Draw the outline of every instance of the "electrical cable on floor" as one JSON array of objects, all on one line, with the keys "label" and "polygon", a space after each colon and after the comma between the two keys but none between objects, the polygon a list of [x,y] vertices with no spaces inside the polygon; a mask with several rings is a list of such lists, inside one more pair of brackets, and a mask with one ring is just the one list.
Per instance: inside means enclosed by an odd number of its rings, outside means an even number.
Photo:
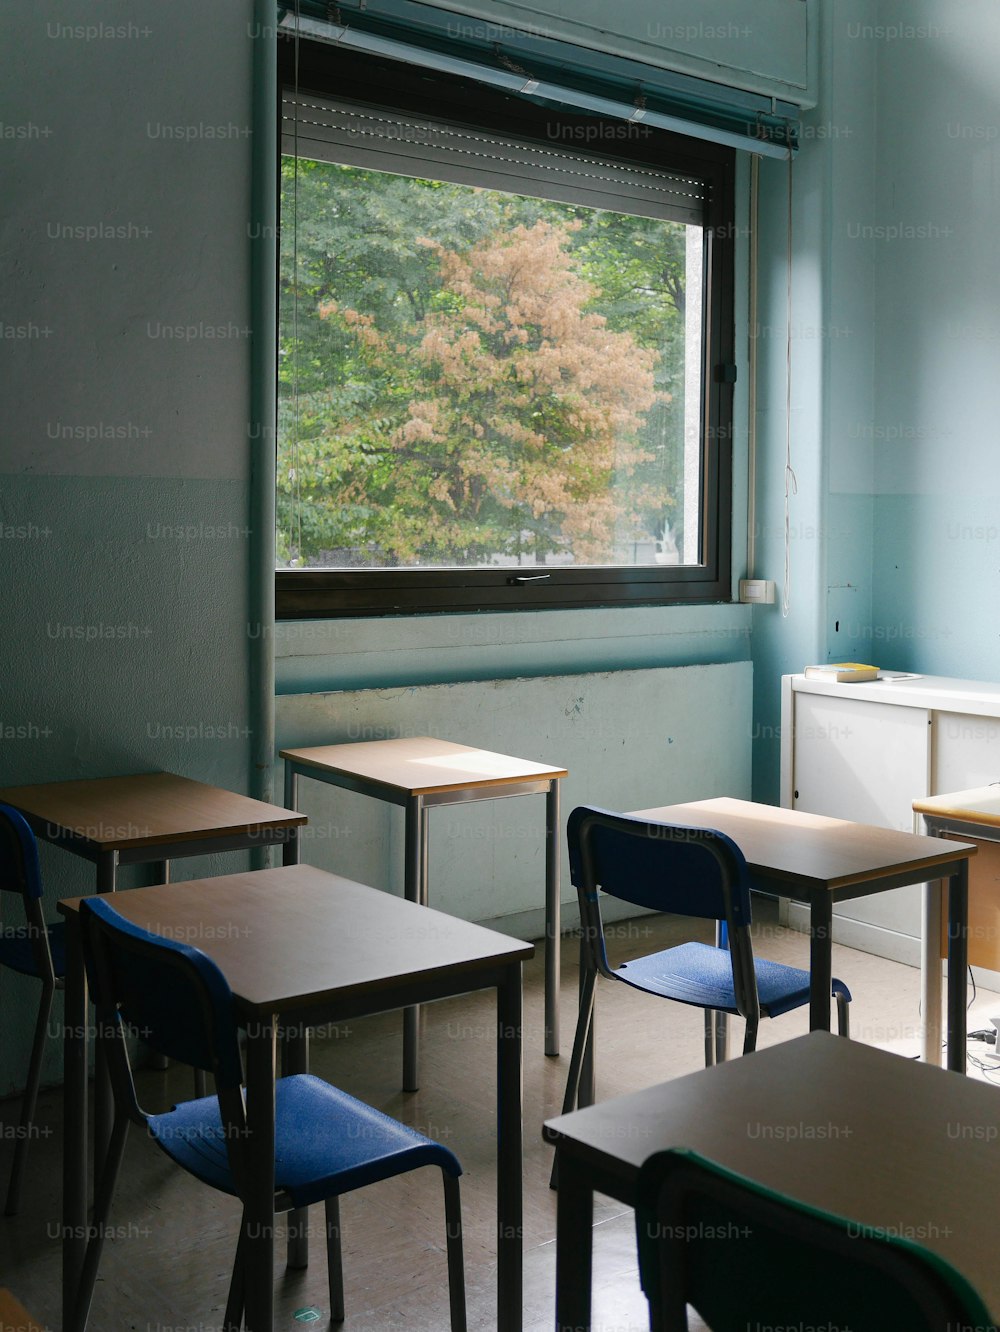
[{"label": "electrical cable on floor", "polygon": [[978,1057],[967,1052],[967,1065],[972,1067],[981,1072],[984,1078],[995,1085],[1000,1085],[1000,1065],[986,1063]]}]

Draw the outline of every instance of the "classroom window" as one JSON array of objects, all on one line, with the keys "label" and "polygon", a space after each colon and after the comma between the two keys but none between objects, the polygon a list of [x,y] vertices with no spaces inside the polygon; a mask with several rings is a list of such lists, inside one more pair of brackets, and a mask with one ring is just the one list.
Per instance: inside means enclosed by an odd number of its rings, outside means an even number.
[{"label": "classroom window", "polygon": [[[287,617],[728,599],[732,324],[732,152],[631,125],[565,116],[477,89],[462,96],[456,80],[360,68],[356,58],[334,78],[336,97],[322,87],[284,89],[281,176],[277,483],[278,613]],[[393,105],[372,100],[371,89],[392,87]],[[331,74],[332,53],[320,52],[317,67]]]}]

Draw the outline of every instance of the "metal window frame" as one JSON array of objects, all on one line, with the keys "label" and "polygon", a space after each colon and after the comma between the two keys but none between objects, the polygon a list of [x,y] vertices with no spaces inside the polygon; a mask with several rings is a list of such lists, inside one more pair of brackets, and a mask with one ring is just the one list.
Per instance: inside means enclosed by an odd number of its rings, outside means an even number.
[{"label": "metal window frame", "polygon": [[[702,561],[696,565],[648,566],[535,566],[464,569],[277,569],[275,588],[277,620],[713,602],[731,601],[733,396],[734,358],[735,151],[730,148],[649,129],[633,143],[616,138],[614,157],[704,179],[709,189],[705,298],[701,496]],[[445,119],[545,143],[555,118],[573,129],[576,141],[601,142],[601,120],[472,83],[468,80],[320,44],[279,41],[279,84],[296,85],[300,93],[373,103],[373,89],[387,89],[379,102],[395,111]],[[276,165],[276,188],[280,179],[280,158]]]}]

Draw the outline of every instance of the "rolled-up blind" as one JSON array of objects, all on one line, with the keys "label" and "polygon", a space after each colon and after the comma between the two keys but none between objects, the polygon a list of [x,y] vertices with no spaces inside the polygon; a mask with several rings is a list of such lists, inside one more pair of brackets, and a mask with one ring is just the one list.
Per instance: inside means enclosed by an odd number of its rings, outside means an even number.
[{"label": "rolled-up blind", "polygon": [[786,157],[798,147],[799,107],[774,97],[733,87],[525,31],[504,28],[499,40],[482,40],[475,26],[456,23],[456,13],[412,0],[345,0],[335,5],[324,0],[298,0],[297,5],[279,5],[279,30],[474,79],[536,102],[695,136],[762,155]]},{"label": "rolled-up blind", "polygon": [[282,100],[282,151],[307,158],[581,204],[598,209],[705,225],[708,200],[706,183],[696,178],[617,160],[599,153],[583,154],[506,135],[346,102],[339,102],[286,90]]}]

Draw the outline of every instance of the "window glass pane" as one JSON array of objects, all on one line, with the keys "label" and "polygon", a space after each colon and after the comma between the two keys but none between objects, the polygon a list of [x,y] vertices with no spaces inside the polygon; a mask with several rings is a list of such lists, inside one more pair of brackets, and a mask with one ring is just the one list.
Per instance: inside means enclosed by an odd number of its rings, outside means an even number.
[{"label": "window glass pane", "polygon": [[278,562],[285,568],[397,569],[699,564],[702,460],[705,233],[695,225],[301,158],[283,160],[279,373]]}]

